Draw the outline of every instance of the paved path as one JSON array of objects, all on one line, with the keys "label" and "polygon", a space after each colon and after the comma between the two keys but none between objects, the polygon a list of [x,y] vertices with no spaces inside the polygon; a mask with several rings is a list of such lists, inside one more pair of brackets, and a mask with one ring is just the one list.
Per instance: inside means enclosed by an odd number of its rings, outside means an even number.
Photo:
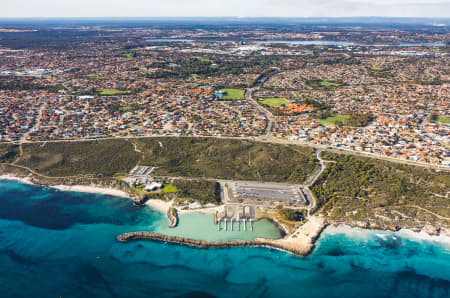
[{"label": "paved path", "polygon": [[16,164],[20,160],[23,155],[23,148],[22,143],[26,142],[27,137],[29,136],[31,132],[39,128],[40,126],[42,115],[43,111],[45,107],[45,104],[42,104],[40,107],[38,115],[37,120],[34,126],[29,129],[22,137],[19,142],[19,155],[17,158],[13,163],[14,164]]},{"label": "paved path", "polygon": [[84,175],[86,176],[81,175],[69,176],[47,176],[43,174],[41,174],[35,171],[28,167],[21,165],[20,165],[13,163],[4,163],[7,165],[19,168],[24,169],[37,176],[42,177],[48,179],[57,179],[74,178],[93,179],[95,178],[89,177],[91,175]]},{"label": "paved path", "polygon": [[26,140],[28,136],[29,136],[32,131],[36,130],[40,127],[43,110],[45,109],[46,105],[44,104],[42,104],[39,109],[39,111],[38,115],[37,120],[34,126],[29,129],[22,137],[20,141],[21,142],[27,141]]},{"label": "paved path", "polygon": [[317,171],[309,180],[311,181],[305,185],[311,187],[316,181],[318,179],[325,169],[326,165],[325,164],[326,160],[325,162],[320,156],[320,153],[324,150],[322,149],[316,149],[316,152],[315,150],[316,157],[319,162],[320,166],[319,171]]},{"label": "paved path", "polygon": [[251,94],[259,88],[250,88],[245,90],[245,99],[253,105],[259,110],[263,113],[264,113],[267,119],[266,131],[265,134],[266,138],[269,137],[272,129],[273,123],[273,117],[272,113],[259,104],[257,102],[253,97]]}]

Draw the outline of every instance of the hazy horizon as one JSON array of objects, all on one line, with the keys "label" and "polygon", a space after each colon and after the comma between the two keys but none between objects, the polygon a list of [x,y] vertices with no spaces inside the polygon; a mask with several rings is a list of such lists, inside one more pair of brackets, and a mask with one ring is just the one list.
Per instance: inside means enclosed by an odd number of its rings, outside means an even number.
[{"label": "hazy horizon", "polygon": [[307,18],[316,17],[320,18],[349,17],[398,17],[421,18],[448,18],[450,14],[450,0],[444,0],[346,0],[317,0],[313,1],[307,0],[230,0],[226,1],[218,0],[167,0],[163,1],[145,0],[67,0],[63,1],[49,0],[34,1],[30,0],[17,0],[2,4],[2,9],[0,13],[0,18],[126,18],[143,17],[141,18],[164,17],[246,17],[250,18],[269,17],[292,18]]}]

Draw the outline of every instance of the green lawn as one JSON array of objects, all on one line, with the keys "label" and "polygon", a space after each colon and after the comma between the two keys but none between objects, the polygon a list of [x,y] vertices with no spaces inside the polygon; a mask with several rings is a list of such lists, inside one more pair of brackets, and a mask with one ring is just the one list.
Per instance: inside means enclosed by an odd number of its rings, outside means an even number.
[{"label": "green lawn", "polygon": [[131,53],[123,53],[121,54],[120,55],[120,56],[126,58],[131,59],[135,59]]},{"label": "green lawn", "polygon": [[320,84],[321,86],[326,87],[336,87],[340,86],[340,84],[335,82],[321,81]]},{"label": "green lawn", "polygon": [[224,92],[223,99],[226,100],[239,100],[244,99],[245,90],[239,89],[233,89],[229,88],[227,89],[223,89],[222,91]]},{"label": "green lawn", "polygon": [[126,106],[120,107],[119,110],[120,112],[125,113],[127,112],[136,110],[137,108],[136,106],[128,105]]},{"label": "green lawn", "polygon": [[128,50],[119,50],[121,51],[117,51],[118,55],[121,57],[127,58],[130,59],[136,59],[134,55],[134,53],[137,51],[130,50],[126,51]]},{"label": "green lawn", "polygon": [[443,123],[450,124],[450,117],[447,117],[439,116],[436,121],[439,122]]},{"label": "green lawn", "polygon": [[131,92],[132,91],[128,91],[113,89],[99,89],[98,92],[101,95],[117,95],[130,94]]},{"label": "green lawn", "polygon": [[207,57],[197,56],[192,56],[191,59],[196,59],[204,63],[214,63],[214,61]]},{"label": "green lawn", "polygon": [[106,79],[106,78],[105,76],[89,75],[84,76],[88,79],[99,80]]},{"label": "green lawn", "polygon": [[289,101],[284,98],[266,98],[260,101],[260,103],[264,105],[267,105],[271,107],[280,107],[289,103]]},{"label": "green lawn", "polygon": [[342,83],[341,82],[329,81],[317,79],[312,79],[314,80],[310,80],[306,81],[306,85],[307,85],[313,88],[321,88],[338,87],[342,85]]},{"label": "green lawn", "polygon": [[172,184],[164,184],[162,190],[163,193],[175,193],[177,191],[176,187]]},{"label": "green lawn", "polygon": [[381,71],[385,69],[380,67],[375,66],[371,66],[370,69],[374,71]]},{"label": "green lawn", "polygon": [[350,116],[346,115],[337,115],[322,119],[318,119],[318,123],[319,122],[326,125],[333,125],[338,121],[343,122]]}]

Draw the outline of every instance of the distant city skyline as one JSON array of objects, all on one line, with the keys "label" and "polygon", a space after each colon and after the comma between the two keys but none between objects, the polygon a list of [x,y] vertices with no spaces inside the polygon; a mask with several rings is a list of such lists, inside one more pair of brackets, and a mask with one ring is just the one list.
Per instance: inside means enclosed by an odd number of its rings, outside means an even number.
[{"label": "distant city skyline", "polygon": [[133,0],[66,0],[62,1],[52,0],[15,0],[2,3],[2,8],[0,12],[0,17],[20,18],[25,17],[171,17],[221,17],[225,16],[246,17],[351,17],[362,16],[411,17],[450,17],[450,0],[318,0],[226,0]]}]

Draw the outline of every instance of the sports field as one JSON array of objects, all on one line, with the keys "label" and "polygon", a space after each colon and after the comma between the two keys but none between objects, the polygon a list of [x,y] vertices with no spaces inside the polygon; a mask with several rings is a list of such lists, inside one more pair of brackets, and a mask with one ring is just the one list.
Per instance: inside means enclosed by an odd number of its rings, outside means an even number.
[{"label": "sports field", "polygon": [[447,117],[439,116],[436,121],[439,122],[447,124],[450,124],[450,117]]},{"label": "sports field", "polygon": [[318,123],[319,122],[326,125],[335,125],[337,121],[344,122],[349,116],[347,115],[337,115],[323,119],[318,119]]},{"label": "sports field", "polygon": [[321,86],[328,87],[337,87],[341,85],[341,84],[335,82],[321,81],[320,84]]},{"label": "sports field", "polygon": [[289,103],[289,101],[284,98],[266,98],[260,101],[260,103],[264,105],[266,105],[272,107],[280,107]]},{"label": "sports field", "polygon": [[229,88],[221,90],[224,92],[223,99],[226,100],[239,100],[244,99],[244,97],[245,91],[241,89],[236,89]]},{"label": "sports field", "polygon": [[97,92],[101,95],[120,95],[129,94],[132,92],[130,91],[126,91],[114,89],[101,89]]}]

